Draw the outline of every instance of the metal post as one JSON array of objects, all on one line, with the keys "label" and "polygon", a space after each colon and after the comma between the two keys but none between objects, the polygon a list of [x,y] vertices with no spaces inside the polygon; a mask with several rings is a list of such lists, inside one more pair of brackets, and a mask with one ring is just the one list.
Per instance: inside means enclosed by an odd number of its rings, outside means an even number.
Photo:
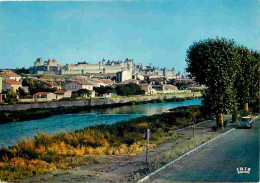
[{"label": "metal post", "polygon": [[146,134],[147,138],[146,149],[146,163],[148,169],[148,156],[149,142],[149,129],[147,129],[147,136]]},{"label": "metal post", "polygon": [[195,135],[194,126],[194,120],[193,123],[193,127],[192,125],[193,129],[193,139]]},{"label": "metal post", "polygon": [[195,135],[195,128],[196,116],[194,114],[192,118],[192,122],[193,134],[193,139]]}]

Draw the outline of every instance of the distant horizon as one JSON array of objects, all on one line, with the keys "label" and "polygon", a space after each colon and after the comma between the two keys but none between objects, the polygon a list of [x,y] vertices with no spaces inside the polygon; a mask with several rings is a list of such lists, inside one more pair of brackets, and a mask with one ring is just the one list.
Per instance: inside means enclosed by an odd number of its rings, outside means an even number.
[{"label": "distant horizon", "polygon": [[0,3],[0,68],[8,68],[12,69],[32,66],[36,59],[41,57],[46,60],[55,58],[59,64],[64,65],[67,63],[75,64],[79,62],[85,61],[91,64],[97,63],[104,58],[107,60],[123,60],[126,58],[130,58],[134,59],[135,64],[141,63],[146,66],[151,62],[153,66],[161,68],[165,67],[170,70],[175,67],[176,71],[180,71],[184,73],[186,65],[185,59],[187,49],[195,42],[206,39],[219,37],[220,38],[233,39],[237,44],[242,45],[254,50],[260,50],[260,24],[259,20],[260,14],[260,2],[257,0],[250,0],[246,1],[242,0],[221,0],[215,1],[205,0],[165,1],[107,1],[49,2],[23,2],[17,1]]}]

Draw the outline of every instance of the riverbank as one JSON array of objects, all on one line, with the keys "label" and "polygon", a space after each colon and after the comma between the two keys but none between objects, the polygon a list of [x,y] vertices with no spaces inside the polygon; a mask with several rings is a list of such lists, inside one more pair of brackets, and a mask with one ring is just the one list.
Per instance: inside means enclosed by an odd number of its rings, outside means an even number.
[{"label": "riverbank", "polygon": [[[171,95],[149,96],[140,96],[120,98],[116,98],[112,99],[108,102],[98,102],[95,100],[104,100],[102,99],[92,99],[91,101],[87,100],[75,101],[59,101],[47,103],[23,104],[12,105],[12,107],[8,107],[1,111],[0,116],[0,120],[1,118],[0,124],[11,122],[31,120],[36,119],[40,119],[50,117],[54,115],[74,113],[85,111],[92,109],[99,108],[111,108],[115,107],[131,105],[135,105],[148,103],[175,102],[201,97],[199,93],[186,93],[188,94]],[[21,105],[34,105],[32,109],[22,110],[17,110],[18,109],[24,109],[28,107],[21,107]],[[10,109],[15,107],[16,110],[12,110]],[[88,105],[91,102],[93,105]],[[58,104],[57,102],[63,102]],[[39,108],[33,108],[37,106]],[[76,104],[72,102],[77,102]],[[94,105],[95,104],[100,104],[98,105]],[[108,99],[103,99],[106,100]]]},{"label": "riverbank", "polygon": [[[199,145],[204,143],[213,138],[218,136],[237,125],[235,122],[235,124],[229,123],[227,127],[223,130],[216,131],[212,131],[211,127],[215,124],[215,120],[208,120],[204,122],[198,123],[195,128],[195,138],[192,138],[193,131],[191,126],[184,128],[174,130],[168,133],[174,133],[178,134],[178,138],[171,139],[164,143],[157,145],[157,147],[149,150],[149,169],[146,168],[145,159],[145,153],[143,152],[137,155],[120,155],[116,156],[112,155],[95,155],[87,156],[89,155],[64,159],[68,168],[66,169],[59,169],[52,173],[48,173],[43,175],[35,176],[25,179],[21,182],[40,182],[57,183],[66,181],[67,182],[93,182],[97,183],[110,182],[135,182],[142,177],[146,175],[175,158]],[[225,120],[230,121],[231,117],[230,115],[225,117]],[[152,139],[151,143],[155,142]]]},{"label": "riverbank", "polygon": [[56,134],[57,135],[49,135],[41,133],[32,140],[24,140],[18,144],[7,149],[1,149],[0,154],[0,178],[3,180],[12,181],[29,176],[38,175],[43,173],[55,171],[57,169],[65,170],[75,164],[75,159],[86,156],[105,155],[113,155],[117,156],[122,155],[127,155],[134,156],[144,151],[145,147],[145,141],[143,138],[143,134],[148,127],[153,133],[153,138],[149,147],[154,148],[160,144],[179,138],[179,135],[173,131],[191,124],[191,119],[194,112],[196,111],[199,121],[204,119],[200,112],[200,107],[189,107],[179,108],[178,110],[166,113],[149,116],[145,116],[130,120],[126,122],[122,122],[111,125],[102,125],[94,126],[73,132]]}]

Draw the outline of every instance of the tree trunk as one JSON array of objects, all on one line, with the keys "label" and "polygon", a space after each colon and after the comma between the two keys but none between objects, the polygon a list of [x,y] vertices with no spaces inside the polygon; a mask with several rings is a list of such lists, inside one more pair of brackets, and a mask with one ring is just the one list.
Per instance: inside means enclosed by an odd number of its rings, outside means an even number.
[{"label": "tree trunk", "polygon": [[224,114],[220,113],[218,115],[218,121],[221,128],[225,128],[224,127],[223,115]]},{"label": "tree trunk", "polygon": [[244,111],[247,112],[248,112],[248,102],[244,104]]}]

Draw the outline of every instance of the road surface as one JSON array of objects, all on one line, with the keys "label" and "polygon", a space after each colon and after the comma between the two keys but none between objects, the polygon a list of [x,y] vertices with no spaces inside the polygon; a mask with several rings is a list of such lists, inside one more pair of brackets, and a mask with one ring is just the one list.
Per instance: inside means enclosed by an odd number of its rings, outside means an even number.
[{"label": "road surface", "polygon": [[[170,168],[166,169],[152,177],[147,182],[159,183],[186,182],[259,182],[259,132],[260,130],[259,125],[260,121],[258,117],[254,121],[252,129],[236,129],[214,141],[188,156],[182,159],[176,163]],[[251,169],[250,174],[238,174],[236,169],[242,167],[246,167]]]}]

